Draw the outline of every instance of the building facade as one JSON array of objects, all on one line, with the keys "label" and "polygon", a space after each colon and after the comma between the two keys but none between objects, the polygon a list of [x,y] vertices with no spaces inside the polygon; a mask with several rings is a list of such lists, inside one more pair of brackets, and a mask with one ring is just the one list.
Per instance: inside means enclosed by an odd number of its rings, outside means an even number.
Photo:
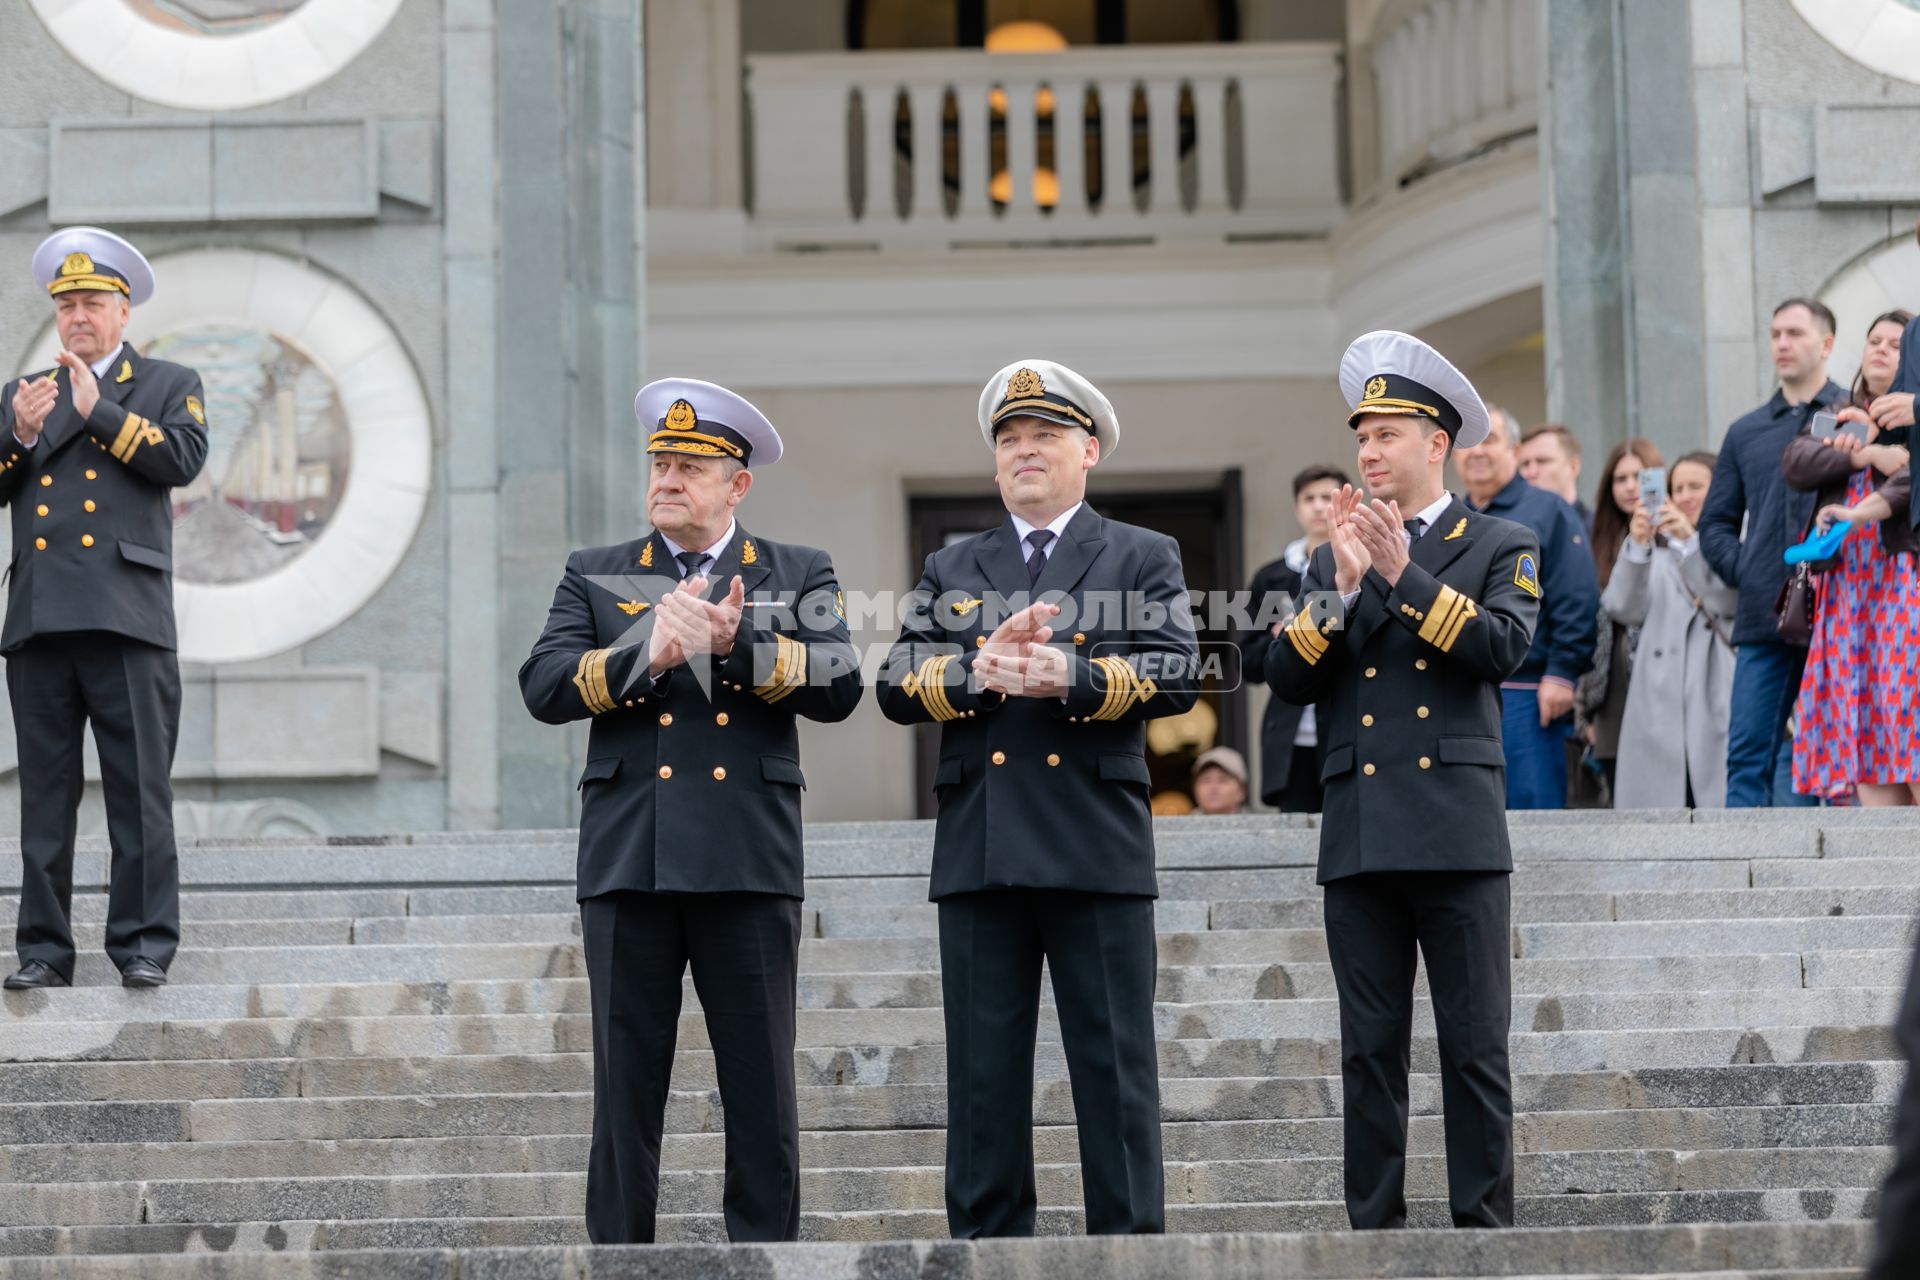
[{"label": "building facade", "polygon": [[[214,443],[206,477],[177,495],[178,591],[187,694],[177,775],[183,831],[340,831],[569,825],[584,737],[532,723],[513,683],[569,548],[640,532],[644,480],[631,394],[649,376],[709,377],[751,395],[787,436],[787,460],[761,475],[741,519],[763,535],[829,547],[850,596],[907,590],[927,550],[994,517],[991,466],[972,419],[980,384],[1022,354],[1071,363],[1108,391],[1123,421],[1122,447],[1094,473],[1095,503],[1180,536],[1193,586],[1236,588],[1293,535],[1287,480],[1309,461],[1352,462],[1333,368],[1354,333],[1391,326],[1428,336],[1523,421],[1565,419],[1595,456],[1627,433],[1698,446],[1768,389],[1764,323],[1776,295],[1826,291],[1842,314],[1842,361],[1882,299],[1920,300],[1914,186],[1896,161],[1919,100],[1920,13],[1902,0],[563,0],[0,0],[0,32],[19,67],[0,88],[0,247],[0,351],[22,371],[45,364],[55,342],[26,257],[51,226],[94,221],[128,234],[153,257],[161,289],[129,336],[205,375]],[[926,805],[907,734],[863,715],[806,731],[810,817],[911,817]],[[1193,719],[1161,727],[1153,744],[1169,778],[1204,744],[1248,745],[1264,694],[1224,680]],[[870,645],[893,634],[877,605],[855,619]]]}]

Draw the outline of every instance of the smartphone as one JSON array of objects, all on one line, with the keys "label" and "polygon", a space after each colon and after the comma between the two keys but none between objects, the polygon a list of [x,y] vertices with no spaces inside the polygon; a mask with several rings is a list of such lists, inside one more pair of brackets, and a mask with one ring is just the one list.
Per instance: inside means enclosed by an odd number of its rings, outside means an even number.
[{"label": "smartphone", "polygon": [[1810,434],[1817,439],[1833,439],[1839,432],[1839,424],[1837,416],[1833,411],[1822,410],[1815,413],[1810,420]]},{"label": "smartphone", "polygon": [[1666,494],[1666,469],[1662,467],[1647,467],[1639,474],[1639,494],[1641,506],[1646,511],[1649,522],[1657,526]]}]

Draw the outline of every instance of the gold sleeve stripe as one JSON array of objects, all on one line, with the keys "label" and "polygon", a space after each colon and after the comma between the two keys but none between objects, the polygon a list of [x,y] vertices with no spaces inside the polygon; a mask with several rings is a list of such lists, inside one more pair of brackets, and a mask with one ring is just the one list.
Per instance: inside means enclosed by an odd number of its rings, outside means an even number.
[{"label": "gold sleeve stripe", "polygon": [[1466,623],[1478,614],[1477,605],[1469,598],[1461,597],[1462,605],[1456,612],[1453,621],[1438,643],[1441,652],[1449,652],[1461,633]]},{"label": "gold sleeve stripe", "polygon": [[778,703],[807,681],[808,651],[805,645],[784,636],[776,636],[777,651],[774,669],[766,683],[756,688],[755,692],[770,704]]},{"label": "gold sleeve stripe", "polygon": [[1310,665],[1316,664],[1326,653],[1331,643],[1313,622],[1307,611],[1298,612],[1285,630],[1288,639],[1300,656]]},{"label": "gold sleeve stripe", "polygon": [[130,455],[132,443],[143,422],[143,418],[129,411],[122,426],[111,447],[111,454],[116,460],[124,462]]},{"label": "gold sleeve stripe", "polygon": [[942,722],[959,717],[948,699],[945,687],[945,671],[953,660],[953,654],[928,656],[920,665],[917,670],[901,682],[901,691],[911,698],[918,697],[933,720]]},{"label": "gold sleeve stripe", "polygon": [[1441,638],[1449,629],[1465,598],[1451,587],[1443,586],[1428,611],[1418,634],[1421,640],[1438,646]]},{"label": "gold sleeve stripe", "polygon": [[1130,662],[1118,656],[1094,659],[1107,674],[1109,690],[1101,706],[1089,719],[1107,721],[1117,720],[1136,703],[1145,704],[1159,691],[1151,680],[1142,680]]},{"label": "gold sleeve stripe", "polygon": [[148,420],[130,412],[111,449],[112,456],[124,463],[129,462],[134,454],[142,444],[159,444],[164,442],[165,437],[162,431]]},{"label": "gold sleeve stripe", "polygon": [[577,664],[573,682],[589,712],[596,715],[613,709],[614,704],[607,688],[605,669],[611,649],[597,649],[583,653]]}]

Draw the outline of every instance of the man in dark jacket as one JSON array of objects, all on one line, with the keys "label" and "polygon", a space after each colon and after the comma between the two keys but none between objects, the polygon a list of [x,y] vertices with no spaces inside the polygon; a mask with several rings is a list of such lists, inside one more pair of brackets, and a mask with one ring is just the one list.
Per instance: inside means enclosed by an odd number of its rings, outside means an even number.
[{"label": "man in dark jacket", "polygon": [[[1333,502],[1349,479],[1339,468],[1315,464],[1301,471],[1293,478],[1295,517],[1304,534],[1286,546],[1281,557],[1260,567],[1250,585],[1250,611],[1257,625],[1240,638],[1244,678],[1249,685],[1263,680],[1268,647],[1280,636],[1291,616],[1312,552],[1329,540]],[[1284,812],[1318,813],[1321,801],[1320,769],[1323,761],[1315,707],[1294,706],[1278,698],[1270,698],[1263,714],[1261,734],[1262,802]],[[1279,610],[1279,619],[1263,626],[1260,621],[1275,614]]]},{"label": "man in dark jacket", "polygon": [[1781,386],[1767,402],[1731,424],[1721,445],[1712,485],[1698,525],[1701,550],[1713,571],[1740,593],[1735,628],[1736,659],[1729,730],[1727,806],[1736,808],[1813,803],[1792,792],[1786,726],[1796,700],[1806,657],[1805,649],[1779,641],[1773,608],[1787,574],[1783,551],[1804,536],[1812,516],[1813,495],[1791,490],[1781,467],[1786,447],[1807,425],[1815,410],[1844,405],[1846,392],[1826,377],[1835,323],[1831,311],[1817,300],[1794,298],[1777,306],[1770,327],[1772,355]]},{"label": "man in dark jacket", "polygon": [[83,734],[90,721],[99,754],[112,854],[105,947],[129,988],[161,986],[179,943],[178,875],[170,780],[181,701],[172,583],[172,489],[190,484],[204,465],[208,446],[201,379],[190,368],[141,356],[123,337],[131,309],[153,294],[154,274],[139,252],[118,236],[95,228],[71,228],[47,238],[33,256],[35,278],[53,297],[62,350],[55,368],[20,380],[0,400],[0,501],[12,505],[12,558],[4,632],[0,634],[18,743],[23,872],[17,939],[22,968],[3,984],[13,990],[68,985],[76,962],[70,919],[76,812],[83,789]]},{"label": "man in dark jacket", "polygon": [[1450,1207],[1456,1227],[1512,1226],[1514,1211],[1514,1157],[1508,1037],[1511,1016],[1510,851],[1504,799],[1500,684],[1525,661],[1540,608],[1539,546],[1529,528],[1474,511],[1444,490],[1444,461],[1452,441],[1471,448],[1488,428],[1488,414],[1468,380],[1432,348],[1406,334],[1379,331],[1356,340],[1341,363],[1340,379],[1371,503],[1347,490],[1336,508],[1332,541],[1313,555],[1296,619],[1269,652],[1267,678],[1277,698],[1326,706],[1327,759],[1318,877],[1325,890],[1325,926],[1340,1008],[1346,1206],[1355,1229],[1404,1227],[1409,1056],[1417,953],[1424,961],[1439,1038]]},{"label": "man in dark jacket", "polygon": [[595,1105],[586,1197],[587,1232],[594,1243],[650,1243],[654,1240],[662,1136],[685,975],[690,967],[714,1054],[726,1129],[723,1213],[730,1241],[797,1240],[801,1212],[795,1055],[797,969],[803,876],[798,718],[839,722],[855,708],[863,689],[832,567],[825,551],[752,536],[733,519],[757,469],[778,461],[783,447],[772,425],[745,399],[707,382],[668,378],[641,389],[635,411],[649,435],[648,537],[571,554],[543,632],[518,674],[524,701],[536,719],[555,724],[591,719],[582,790],[577,884],[592,1015]]},{"label": "man in dark jacket", "polygon": [[1037,1205],[1032,1134],[1033,1070],[1043,964],[1051,981],[1074,1100],[1088,1233],[1159,1233],[1165,1225],[1154,1013],[1156,884],[1145,722],[1192,708],[1197,650],[1177,542],[1164,534],[1102,518],[1085,502],[1086,473],[1118,444],[1118,420],[1105,396],[1076,372],[1050,361],[1024,360],[1004,368],[986,385],[978,412],[1009,518],[993,529],[932,553],[877,688],[883,712],[897,723],[942,725],[935,788],[938,804],[930,895],[938,904],[947,1059],[946,1201],[954,1238],[1032,1235]]},{"label": "man in dark jacket", "polygon": [[1580,515],[1560,497],[1529,484],[1519,473],[1516,424],[1504,410],[1489,406],[1489,429],[1483,443],[1455,451],[1455,464],[1467,489],[1466,500],[1471,509],[1524,525],[1535,533],[1540,550],[1537,586],[1543,597],[1538,622],[1526,660],[1502,683],[1503,733],[1507,764],[1505,801],[1509,809],[1561,809],[1567,798],[1566,742],[1573,728],[1573,687],[1591,669],[1596,644],[1599,591],[1591,551]]}]

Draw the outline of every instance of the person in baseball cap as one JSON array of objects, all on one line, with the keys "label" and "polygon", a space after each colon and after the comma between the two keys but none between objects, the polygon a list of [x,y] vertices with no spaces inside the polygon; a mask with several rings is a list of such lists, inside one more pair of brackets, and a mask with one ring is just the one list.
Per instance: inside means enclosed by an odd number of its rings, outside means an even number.
[{"label": "person in baseball cap", "polygon": [[1245,759],[1239,751],[1224,745],[1215,747],[1203,753],[1195,760],[1192,771],[1192,785],[1197,811],[1203,814],[1216,815],[1238,814],[1244,810],[1248,796],[1249,773]]}]

